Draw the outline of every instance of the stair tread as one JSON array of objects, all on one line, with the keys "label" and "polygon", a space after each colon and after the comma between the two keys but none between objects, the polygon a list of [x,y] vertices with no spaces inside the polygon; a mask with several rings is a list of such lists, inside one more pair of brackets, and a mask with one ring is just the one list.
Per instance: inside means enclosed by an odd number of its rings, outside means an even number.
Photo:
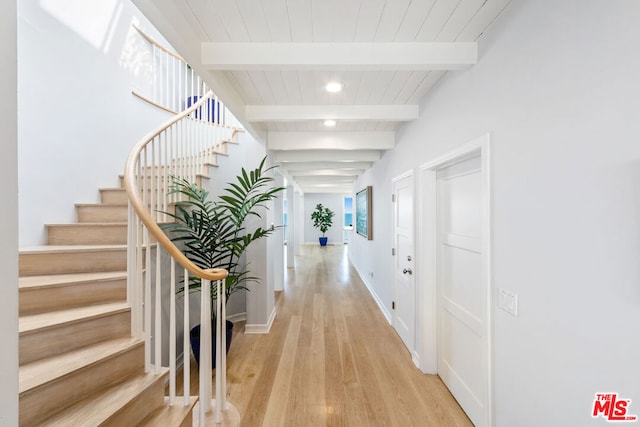
[{"label": "stair tread", "polygon": [[[77,204],[74,206],[79,207],[98,207],[113,208],[115,207],[128,208],[128,204],[110,203],[97,203],[93,204]],[[170,206],[175,205],[175,204],[176,203],[173,202],[169,203]]]},{"label": "stair tread", "polygon": [[127,244],[116,244],[114,245],[50,245],[36,246],[21,248],[19,252],[21,254],[57,253],[72,252],[76,252],[80,251],[84,252],[91,251],[96,251],[120,249],[127,249]]},{"label": "stair tread", "polygon": [[24,316],[20,316],[19,321],[19,332],[24,333],[49,327],[54,327],[62,324],[75,322],[90,318],[94,318],[118,312],[130,310],[130,306],[125,302],[117,302],[113,303],[106,303],[67,309]]},{"label": "stair tread", "polygon": [[98,203],[78,203],[74,205],[77,207],[106,207],[110,208],[117,207],[128,207],[128,203],[118,203],[120,204],[112,203],[108,204]]},{"label": "stair tread", "polygon": [[[102,192],[111,192],[126,193],[126,189],[122,187],[111,187],[107,188],[100,188],[99,191]],[[146,191],[151,191],[151,185],[149,184],[146,189]],[[157,185],[153,190],[154,192],[158,191]],[[106,204],[113,205],[117,205],[117,203],[108,203]],[[142,191],[142,189],[139,190]]]},{"label": "stair tread", "polygon": [[81,283],[117,279],[122,279],[127,277],[127,272],[125,271],[105,272],[83,273],[61,274],[50,275],[28,276],[19,278],[19,288],[23,289],[65,285],[75,283]]},{"label": "stair tread", "polygon": [[143,344],[142,340],[130,337],[110,340],[91,345],[62,354],[56,356],[43,359],[20,366],[19,371],[19,392],[22,393],[38,386],[44,384],[81,368],[92,364],[109,356],[118,354],[134,346]]},{"label": "stair tread", "polygon": [[148,415],[139,425],[139,427],[154,427],[175,426],[180,425],[187,415],[192,412],[194,407],[198,400],[198,396],[190,396],[190,402],[188,406],[183,406],[183,397],[176,397],[175,405],[169,406],[169,398],[165,396],[165,405]]},{"label": "stair tread", "polygon": [[92,395],[70,407],[46,421],[43,425],[50,426],[58,425],[62,426],[77,425],[101,425],[108,420],[110,416],[128,404],[139,394],[161,377],[166,377],[168,369],[164,368],[159,375],[152,372],[138,375],[123,382],[110,387]]},{"label": "stair tread", "polygon": [[62,223],[46,224],[47,227],[53,226],[58,227],[93,227],[98,226],[113,227],[117,227],[126,226],[128,222],[84,222],[80,223]]}]

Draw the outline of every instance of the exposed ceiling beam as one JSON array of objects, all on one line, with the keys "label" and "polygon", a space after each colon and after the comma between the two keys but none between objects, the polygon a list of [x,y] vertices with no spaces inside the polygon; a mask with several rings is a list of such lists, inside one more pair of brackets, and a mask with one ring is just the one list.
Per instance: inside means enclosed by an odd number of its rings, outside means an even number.
[{"label": "exposed ceiling beam", "polygon": [[294,191],[304,192],[302,190],[294,179],[290,176],[286,170],[282,168],[278,168],[278,173],[282,176],[283,176],[286,183],[286,187],[290,186],[294,187]]},{"label": "exposed ceiling beam", "polygon": [[323,120],[327,119],[371,121],[413,121],[419,117],[419,105],[246,105],[244,115],[249,122],[290,122],[312,120]]},{"label": "exposed ceiling beam", "polygon": [[300,162],[288,162],[280,163],[280,167],[286,170],[290,176],[299,171],[312,171],[318,169],[337,169],[345,171],[360,170],[366,170],[372,166],[372,162],[352,162],[318,161],[304,161]]},{"label": "exposed ceiling beam", "polygon": [[357,176],[363,173],[364,169],[343,170],[337,169],[322,169],[318,170],[288,170],[290,177],[316,176]]},{"label": "exposed ceiling beam", "polygon": [[376,132],[272,132],[268,132],[267,141],[267,149],[278,150],[315,149],[369,149],[384,150],[394,148],[395,142],[395,133],[392,131]]},{"label": "exposed ceiling beam", "polygon": [[464,68],[477,63],[477,42],[381,43],[224,43],[202,42],[201,47],[201,63],[210,70],[373,70],[454,70]]},{"label": "exposed ceiling beam", "polygon": [[350,186],[328,186],[326,187],[300,187],[300,190],[304,193],[329,193],[348,194],[352,194],[354,189]]},{"label": "exposed ceiling beam", "polygon": [[312,184],[329,183],[336,184],[341,183],[345,184],[352,183],[356,178],[352,176],[299,176],[294,179],[299,185]]},{"label": "exposed ceiling beam", "polygon": [[292,150],[288,151],[279,151],[275,152],[275,162],[315,162],[319,161],[344,162],[373,162],[380,159],[380,152],[375,150]]}]

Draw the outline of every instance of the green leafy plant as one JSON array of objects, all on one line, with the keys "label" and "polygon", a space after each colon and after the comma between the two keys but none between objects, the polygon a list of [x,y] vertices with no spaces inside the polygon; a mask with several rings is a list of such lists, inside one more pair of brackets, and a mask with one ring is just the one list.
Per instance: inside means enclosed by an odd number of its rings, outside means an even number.
[{"label": "green leafy plant", "polygon": [[319,228],[322,233],[322,237],[325,237],[326,232],[332,225],[333,218],[334,212],[321,204],[317,204],[315,210],[311,213],[311,218],[313,221],[313,225],[315,228]]},{"label": "green leafy plant", "polygon": [[[258,227],[251,230],[247,228],[245,222],[250,216],[261,217],[260,211],[267,208],[267,202],[275,199],[284,188],[271,185],[275,178],[266,175],[273,167],[265,168],[266,156],[256,169],[248,171],[243,168],[234,182],[230,182],[216,201],[209,200],[209,193],[188,180],[174,177],[169,194],[181,194],[185,199],[177,202],[175,214],[167,212],[176,222],[164,226],[173,242],[182,244],[184,255],[201,268],[224,268],[229,272],[226,281],[225,295],[227,300],[235,292],[245,289],[248,281],[258,281],[258,277],[250,277],[246,265],[240,262],[240,258],[251,243],[272,233],[276,229]],[[200,290],[200,279],[191,278],[186,283],[191,291]],[[212,298],[216,297],[212,288]]]}]

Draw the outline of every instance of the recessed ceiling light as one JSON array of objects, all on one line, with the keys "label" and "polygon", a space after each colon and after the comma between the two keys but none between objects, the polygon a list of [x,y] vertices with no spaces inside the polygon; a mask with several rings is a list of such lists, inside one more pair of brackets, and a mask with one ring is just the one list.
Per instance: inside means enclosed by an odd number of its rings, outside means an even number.
[{"label": "recessed ceiling light", "polygon": [[335,93],[339,92],[343,89],[344,85],[342,83],[338,82],[329,82],[325,87],[325,88],[328,92]]},{"label": "recessed ceiling light", "polygon": [[324,121],[324,125],[328,127],[332,127],[336,126],[336,121],[332,119],[329,119]]}]

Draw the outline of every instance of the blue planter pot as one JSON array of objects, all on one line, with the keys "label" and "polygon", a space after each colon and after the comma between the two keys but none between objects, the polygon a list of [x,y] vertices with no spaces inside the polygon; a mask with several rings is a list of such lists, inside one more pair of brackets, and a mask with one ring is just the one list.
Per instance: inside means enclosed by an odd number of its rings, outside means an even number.
[{"label": "blue planter pot", "polygon": [[321,246],[326,246],[327,244],[328,238],[326,237],[320,237],[319,240]]},{"label": "blue planter pot", "polygon": [[[191,329],[190,333],[190,337],[191,347],[196,361],[199,366],[200,346],[200,324]],[[226,353],[228,354],[232,339],[233,329],[234,324],[227,320],[226,323]],[[215,328],[215,323],[212,323],[212,368],[215,369],[216,351]]]}]

